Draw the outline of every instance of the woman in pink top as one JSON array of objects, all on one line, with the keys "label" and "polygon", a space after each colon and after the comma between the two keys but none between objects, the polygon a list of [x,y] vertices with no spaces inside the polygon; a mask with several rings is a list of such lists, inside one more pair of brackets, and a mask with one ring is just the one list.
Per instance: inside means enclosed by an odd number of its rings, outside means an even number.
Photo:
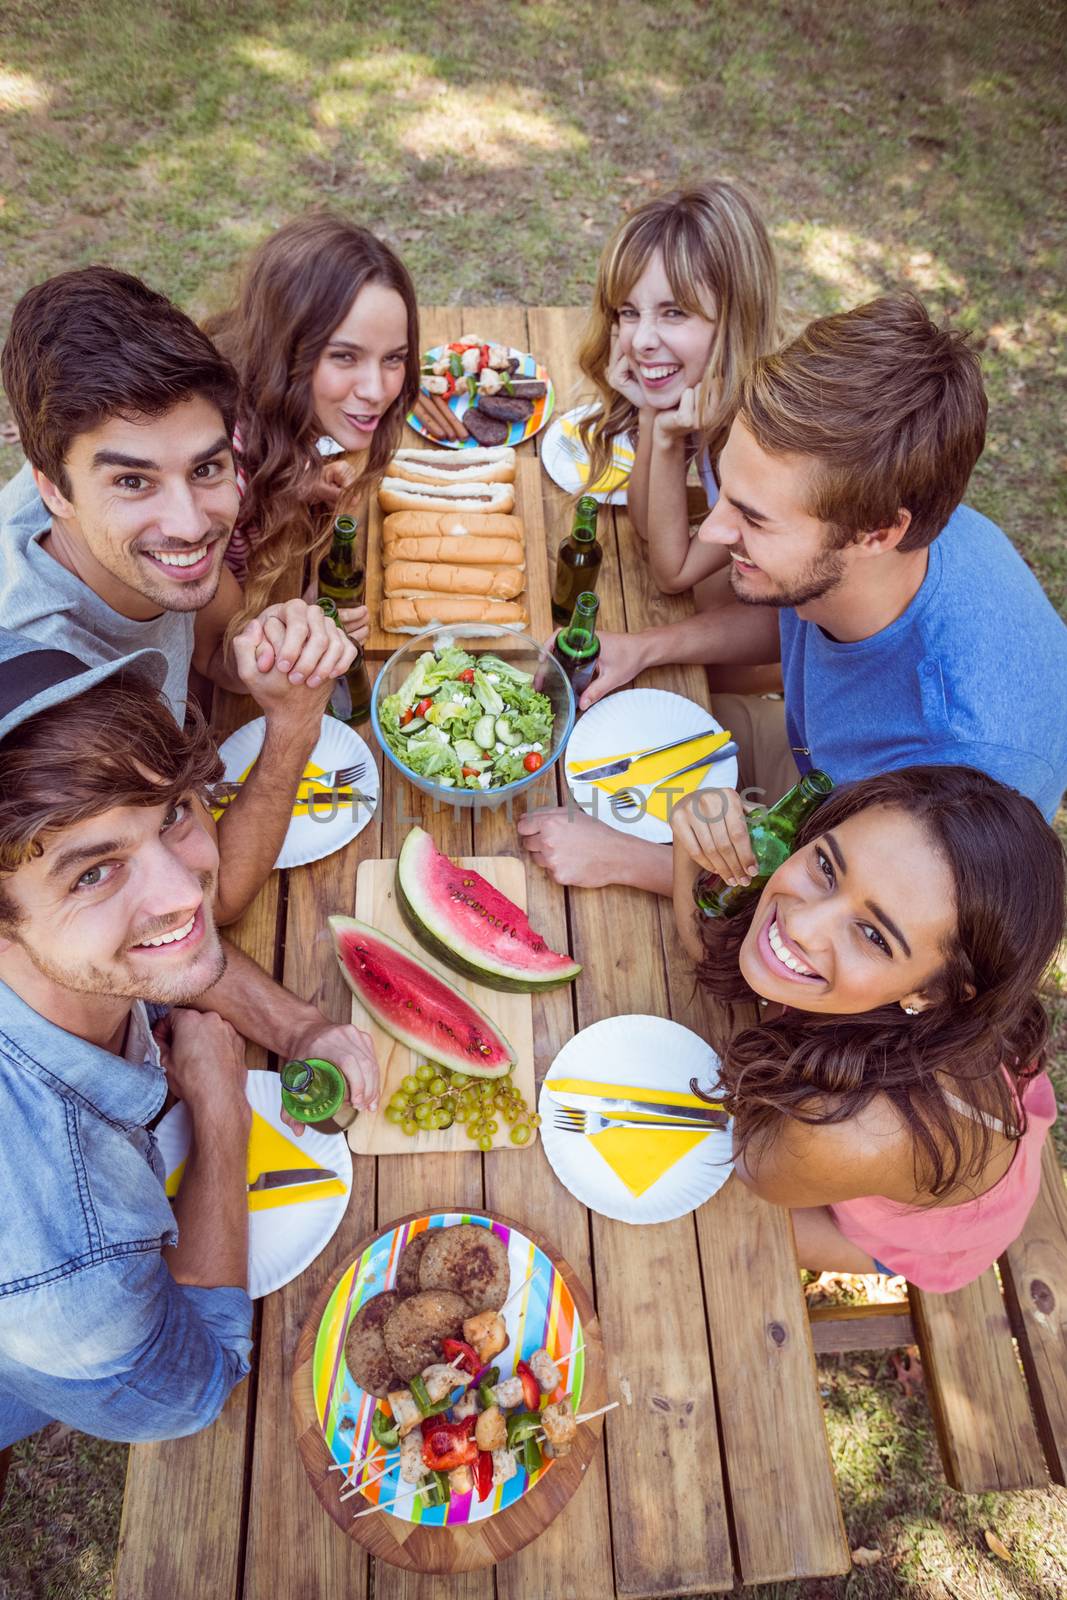
[{"label": "woman in pink top", "polygon": [[701,949],[700,979],[723,1001],[760,1000],[762,1021],[734,1036],[722,1056],[722,1086],[735,1121],[735,1170],[763,1199],[792,1208],[800,1263],[816,1270],[901,1273],[926,1290],[952,1290],[979,1276],[1020,1232],[1038,1191],[1042,1143],[1056,1114],[1052,1086],[1042,1067],[1048,1023],[1036,989],[1058,946],[1064,926],[1064,859],[1061,845],[1032,802],[976,770],[928,765],[901,770],[835,790],[805,827],[794,854],[771,876],[753,909],[680,930],[690,949]]}]

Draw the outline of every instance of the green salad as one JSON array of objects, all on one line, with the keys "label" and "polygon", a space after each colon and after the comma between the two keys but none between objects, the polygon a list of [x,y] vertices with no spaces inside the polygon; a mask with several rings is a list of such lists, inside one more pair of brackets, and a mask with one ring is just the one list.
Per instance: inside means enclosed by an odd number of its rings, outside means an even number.
[{"label": "green salad", "polygon": [[535,688],[532,675],[491,654],[473,656],[451,644],[422,654],[398,691],[381,700],[378,723],[391,751],[406,768],[442,786],[481,790],[503,787],[541,768],[551,747],[554,716],[550,699]]}]

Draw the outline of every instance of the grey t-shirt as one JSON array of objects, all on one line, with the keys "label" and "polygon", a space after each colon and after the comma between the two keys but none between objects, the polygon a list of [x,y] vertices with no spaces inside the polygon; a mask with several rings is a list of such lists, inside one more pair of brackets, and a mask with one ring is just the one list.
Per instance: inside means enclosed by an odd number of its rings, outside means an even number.
[{"label": "grey t-shirt", "polygon": [[66,650],[92,667],[146,647],[162,651],[169,665],[163,690],[180,724],[184,718],[194,640],[195,613],[165,612],[145,621],[130,619],[113,610],[96,593],[42,549],[41,540],[50,527],[50,514],[40,497],[28,463],[0,491],[0,627],[29,636],[45,644]]}]

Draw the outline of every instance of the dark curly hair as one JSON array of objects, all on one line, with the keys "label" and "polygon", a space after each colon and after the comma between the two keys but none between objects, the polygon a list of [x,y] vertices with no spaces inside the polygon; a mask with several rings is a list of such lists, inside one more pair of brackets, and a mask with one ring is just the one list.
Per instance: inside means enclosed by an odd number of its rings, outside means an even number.
[{"label": "dark curly hair", "polygon": [[[936,1198],[983,1172],[993,1134],[986,1118],[998,1118],[1011,1138],[1026,1130],[1020,1099],[1023,1087],[1041,1068],[1049,1022],[1036,992],[1064,934],[1064,849],[1032,801],[976,770],[960,766],[915,766],[854,783],[836,790],[800,830],[798,850],[870,806],[900,809],[919,822],[953,874],[957,911],[956,933],[934,981],[929,1008],[909,1017],[895,1002],[858,1015],[839,1016],[786,1009],[778,1019],[745,1028],[726,1044],[722,1057],[722,1088],[727,1108],[735,1118],[735,1150],[772,1139],[788,1118],[812,1125],[843,1123],[856,1116],[877,1094],[885,1095],[906,1122],[914,1138],[917,1187]],[[741,974],[737,958],[759,901],[731,919],[701,919],[703,955],[697,978],[717,999],[732,1005],[757,999]],[[979,1113],[963,1133],[950,1093]]]}]

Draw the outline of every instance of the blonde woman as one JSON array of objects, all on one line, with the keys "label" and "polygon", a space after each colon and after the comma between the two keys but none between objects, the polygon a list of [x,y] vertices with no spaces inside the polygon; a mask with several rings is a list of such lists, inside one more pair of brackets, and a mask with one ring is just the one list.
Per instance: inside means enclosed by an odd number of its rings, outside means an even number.
[{"label": "blonde woman", "polygon": [[590,324],[579,353],[580,366],[597,390],[600,403],[579,427],[590,462],[589,482],[596,482],[610,466],[614,442],[620,434],[635,435],[635,461],[626,497],[631,520],[647,546],[652,572],[661,590],[682,593],[725,564],[724,553],[691,540],[686,489],[687,468],[694,457],[710,506],[719,498],[715,465],[733,418],[740,379],[749,366],[778,343],[778,283],[776,263],[767,232],[753,201],[741,187],[723,178],[646,204],[625,219],[602,253]]}]

